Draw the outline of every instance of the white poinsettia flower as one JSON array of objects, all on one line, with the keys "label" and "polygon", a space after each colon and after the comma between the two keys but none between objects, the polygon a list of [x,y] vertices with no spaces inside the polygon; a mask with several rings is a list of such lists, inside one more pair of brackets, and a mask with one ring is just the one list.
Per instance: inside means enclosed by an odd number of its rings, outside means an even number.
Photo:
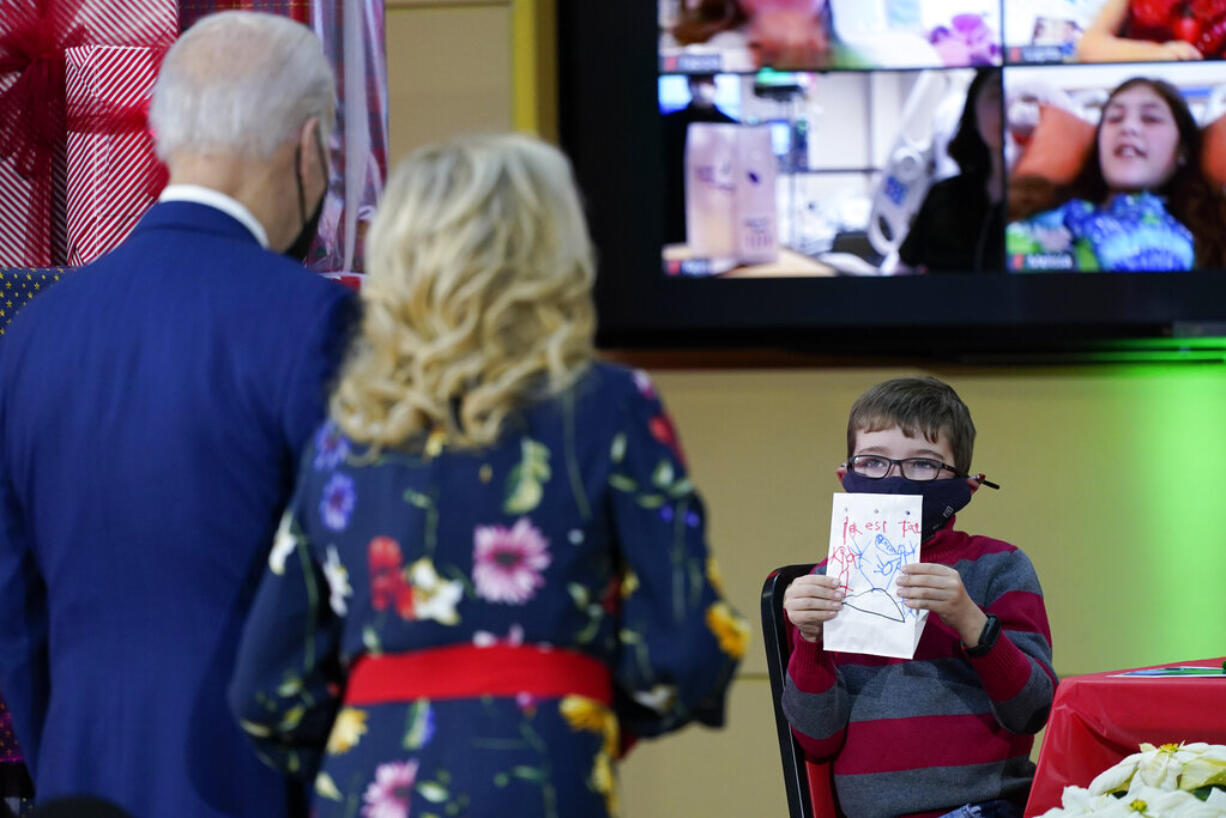
[{"label": "white poinsettia flower", "polygon": [[353,590],[349,583],[347,570],[340,560],[337,550],[334,546],[328,546],[326,560],[323,567],[323,571],[330,591],[329,602],[331,608],[339,616],[345,616],[347,612],[347,606],[346,597],[353,595]]},{"label": "white poinsettia flower", "polygon": [[1104,818],[1137,818],[1136,814],[1127,805],[1127,800],[1107,795],[1095,794],[1084,788],[1073,786],[1067,786],[1062,793],[1062,807],[1049,810],[1039,818],[1072,818],[1076,816],[1094,816]]},{"label": "white poinsettia flower", "polygon": [[424,557],[409,565],[409,580],[414,590],[414,610],[416,618],[423,620],[432,619],[446,625],[454,625],[460,622],[456,607],[463,595],[463,584],[457,580],[443,580],[438,574],[431,559]]},{"label": "white poinsettia flower", "polygon": [[[1198,742],[1189,744],[1140,745],[1140,752],[1127,757],[1095,778],[1089,790],[1068,786],[1062,794],[1063,807],[1047,811],[1041,818],[1063,818],[1067,816],[1095,816],[1099,818],[1205,818],[1226,816],[1226,792],[1214,789],[1204,801],[1191,794],[1193,790],[1216,783],[1226,784],[1226,746]],[[1127,792],[1121,795],[1126,784]]]},{"label": "white poinsettia flower", "polygon": [[1196,755],[1185,763],[1180,781],[1180,789],[1191,790],[1214,784],[1226,785],[1226,746],[1202,744],[1198,745],[1186,745],[1185,750],[1191,751],[1196,748]]},{"label": "white poinsettia flower", "polygon": [[1135,794],[1131,794],[1120,800],[1128,804],[1134,813],[1141,813],[1152,816],[1182,818],[1209,818],[1213,816],[1221,817],[1222,813],[1213,807],[1206,807],[1205,803],[1188,792],[1180,790],[1164,790],[1142,785]]},{"label": "white poinsettia flower", "polygon": [[274,538],[274,543],[269,556],[269,568],[275,574],[280,575],[284,573],[286,560],[297,546],[297,540],[292,531],[293,525],[291,513],[285,512],[282,517]]},{"label": "white poinsettia flower", "polygon": [[1142,753],[1134,753],[1101,773],[1092,781],[1088,788],[1089,793],[1097,795],[1122,791],[1126,791],[1136,772],[1142,757]]},{"label": "white poinsettia flower", "polygon": [[1079,787],[1067,786],[1062,793],[1062,806],[1071,815],[1088,814],[1093,810],[1097,797],[1089,791]]},{"label": "white poinsettia flower", "polygon": [[1181,767],[1175,760],[1173,752],[1156,751],[1158,752],[1143,752],[1138,767],[1133,789],[1139,789],[1142,784],[1153,788],[1169,790],[1177,788],[1178,777]]},{"label": "white poinsettia flower", "polygon": [[[1213,750],[1213,744],[1197,742],[1190,744],[1164,744],[1160,747],[1155,747],[1150,744],[1141,744],[1141,760],[1137,767],[1137,777],[1133,781],[1133,789],[1142,783],[1158,790],[1193,790],[1206,783],[1193,784],[1193,780],[1214,778],[1214,759],[1219,758],[1226,764],[1226,748],[1220,754]],[[1218,768],[1226,775],[1226,765]],[[1186,777],[1189,770],[1192,775]]]}]

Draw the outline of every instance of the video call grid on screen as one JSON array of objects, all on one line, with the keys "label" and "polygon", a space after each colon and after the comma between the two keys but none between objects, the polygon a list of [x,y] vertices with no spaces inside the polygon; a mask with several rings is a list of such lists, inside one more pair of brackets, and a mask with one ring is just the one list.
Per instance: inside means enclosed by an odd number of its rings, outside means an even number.
[{"label": "video call grid on screen", "polygon": [[[1168,202],[1170,187],[1132,188],[1097,202],[1071,195],[1092,165],[1108,179],[1110,159],[1089,160],[1108,93],[1132,77],[1156,78],[1173,85],[1201,132],[1200,171],[1220,191],[1220,167],[1226,167],[1226,125],[1214,126],[1226,111],[1226,0],[774,0],[659,0],[659,98],[665,171],[663,272],[669,276],[757,277],[1057,272],[1176,272],[1195,268],[1195,231],[1179,222],[1180,202]],[[995,135],[979,138],[999,169],[994,174],[977,159],[950,157],[950,144],[962,128]],[[1155,92],[1147,86],[1119,96],[1112,110],[1131,111],[1149,128]],[[1126,135],[1117,151],[1120,159],[1159,163],[1159,148]],[[1035,177],[1047,180],[1045,209],[1030,213],[1016,204]],[[1168,131],[1177,128],[1168,107]],[[966,105],[973,86],[977,104]]]}]

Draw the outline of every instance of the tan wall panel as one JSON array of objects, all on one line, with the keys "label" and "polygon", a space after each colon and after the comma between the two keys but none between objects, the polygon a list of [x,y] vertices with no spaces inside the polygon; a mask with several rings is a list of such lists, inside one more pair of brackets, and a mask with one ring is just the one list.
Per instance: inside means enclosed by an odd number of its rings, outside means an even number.
[{"label": "tan wall panel", "polygon": [[722,818],[729,816],[784,818],[788,813],[768,682],[764,679],[746,679],[734,685],[728,709],[728,725],[719,731],[693,725],[676,734],[636,745],[621,767],[622,818]]},{"label": "tan wall panel", "polygon": [[509,5],[391,6],[387,7],[386,30],[389,97],[390,162],[393,166],[398,159],[420,145],[465,132],[510,130],[512,123],[512,13]]}]

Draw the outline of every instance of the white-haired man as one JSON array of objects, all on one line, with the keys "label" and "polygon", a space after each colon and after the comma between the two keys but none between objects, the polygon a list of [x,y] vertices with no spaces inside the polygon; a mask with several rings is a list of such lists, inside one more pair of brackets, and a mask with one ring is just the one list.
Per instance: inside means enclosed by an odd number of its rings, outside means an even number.
[{"label": "white-haired man", "polygon": [[310,240],[328,177],[326,138],[334,116],[334,82],[319,42],[307,28],[281,17],[228,11],[200,20],[166,55],[150,109],[158,152],[171,169],[170,185],[123,245],[97,262],[72,273],[21,311],[0,345],[0,686],[9,704],[40,800],[74,794],[101,795],[141,818],[276,816],[297,811],[296,787],[260,763],[228,713],[224,698],[243,621],[296,469],[298,452],[322,415],[326,381],[334,370],[354,307],[347,292],[282,254]]}]

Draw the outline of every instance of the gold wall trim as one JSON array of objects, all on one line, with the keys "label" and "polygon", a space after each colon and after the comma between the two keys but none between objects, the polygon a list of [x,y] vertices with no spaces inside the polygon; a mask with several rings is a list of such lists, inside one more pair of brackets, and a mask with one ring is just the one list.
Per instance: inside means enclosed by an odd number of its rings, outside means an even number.
[{"label": "gold wall trim", "polygon": [[513,123],[516,130],[535,134],[545,139],[557,141],[556,54],[556,0],[513,0],[511,5],[512,21],[512,55]]}]

